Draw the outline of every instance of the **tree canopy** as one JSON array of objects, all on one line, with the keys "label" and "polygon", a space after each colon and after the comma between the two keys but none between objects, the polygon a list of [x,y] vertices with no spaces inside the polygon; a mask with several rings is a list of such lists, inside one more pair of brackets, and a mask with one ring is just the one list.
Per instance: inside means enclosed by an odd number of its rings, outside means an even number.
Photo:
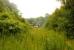
[{"label": "tree canopy", "polygon": [[58,30],[65,31],[67,36],[71,38],[73,38],[74,36],[74,30],[73,32],[74,28],[74,0],[60,0],[62,3],[63,4],[60,9],[56,9],[54,13],[50,16],[49,17],[46,23],[45,27],[49,28],[49,29],[53,28],[51,29]]},{"label": "tree canopy", "polygon": [[[23,19],[19,13],[19,12],[15,4],[11,3],[7,0],[0,0],[0,32],[1,36],[4,35],[15,34],[18,32],[19,34],[21,31],[25,31],[22,29],[27,29],[27,23],[26,23],[24,19],[23,21]],[[10,34],[8,34],[8,33],[9,33]]]}]

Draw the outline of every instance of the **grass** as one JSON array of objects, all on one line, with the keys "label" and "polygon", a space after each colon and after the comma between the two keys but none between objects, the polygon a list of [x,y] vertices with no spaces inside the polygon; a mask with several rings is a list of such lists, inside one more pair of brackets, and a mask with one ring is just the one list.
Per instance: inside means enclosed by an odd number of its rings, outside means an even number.
[{"label": "grass", "polygon": [[60,35],[64,32],[57,32],[52,30],[48,31],[42,28],[34,28],[29,31],[31,32],[25,33],[21,33],[15,36],[6,37],[0,38],[0,50],[71,50],[71,48],[67,47],[68,45],[65,41],[65,39],[63,35]]}]

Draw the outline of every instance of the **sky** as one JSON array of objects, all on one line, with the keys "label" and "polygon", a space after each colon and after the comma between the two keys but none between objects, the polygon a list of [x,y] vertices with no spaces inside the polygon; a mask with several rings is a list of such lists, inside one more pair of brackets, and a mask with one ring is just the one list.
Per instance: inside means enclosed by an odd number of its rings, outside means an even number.
[{"label": "sky", "polygon": [[42,16],[44,17],[46,13],[51,14],[55,11],[56,8],[60,8],[61,4],[61,3],[55,0],[10,0],[10,2],[11,2],[15,4],[16,4],[17,8],[19,9],[22,14],[22,17],[25,18],[34,18]]}]

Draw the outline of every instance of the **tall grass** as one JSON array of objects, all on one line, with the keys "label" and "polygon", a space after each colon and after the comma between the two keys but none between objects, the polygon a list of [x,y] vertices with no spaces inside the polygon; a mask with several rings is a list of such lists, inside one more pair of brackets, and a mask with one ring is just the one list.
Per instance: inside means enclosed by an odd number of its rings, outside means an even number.
[{"label": "tall grass", "polygon": [[[29,32],[27,33],[22,33],[18,34],[15,36],[5,37],[7,36],[0,38],[0,50],[71,50],[71,48],[65,43],[65,39],[63,35],[60,34],[63,32],[56,32],[52,30],[48,31],[44,29],[34,28]],[[68,47],[67,48],[67,46],[68,46]]]}]

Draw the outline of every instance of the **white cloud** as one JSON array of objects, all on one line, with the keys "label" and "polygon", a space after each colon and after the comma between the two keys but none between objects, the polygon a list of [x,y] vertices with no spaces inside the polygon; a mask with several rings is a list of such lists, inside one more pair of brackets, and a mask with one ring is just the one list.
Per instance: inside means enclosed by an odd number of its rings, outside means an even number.
[{"label": "white cloud", "polygon": [[22,14],[24,18],[29,18],[33,17],[36,18],[34,17],[44,16],[46,12],[47,13],[52,14],[50,13],[54,12],[55,9],[60,7],[61,6],[60,2],[58,2],[55,0],[9,0],[12,2],[16,4],[18,8],[23,14]]}]

